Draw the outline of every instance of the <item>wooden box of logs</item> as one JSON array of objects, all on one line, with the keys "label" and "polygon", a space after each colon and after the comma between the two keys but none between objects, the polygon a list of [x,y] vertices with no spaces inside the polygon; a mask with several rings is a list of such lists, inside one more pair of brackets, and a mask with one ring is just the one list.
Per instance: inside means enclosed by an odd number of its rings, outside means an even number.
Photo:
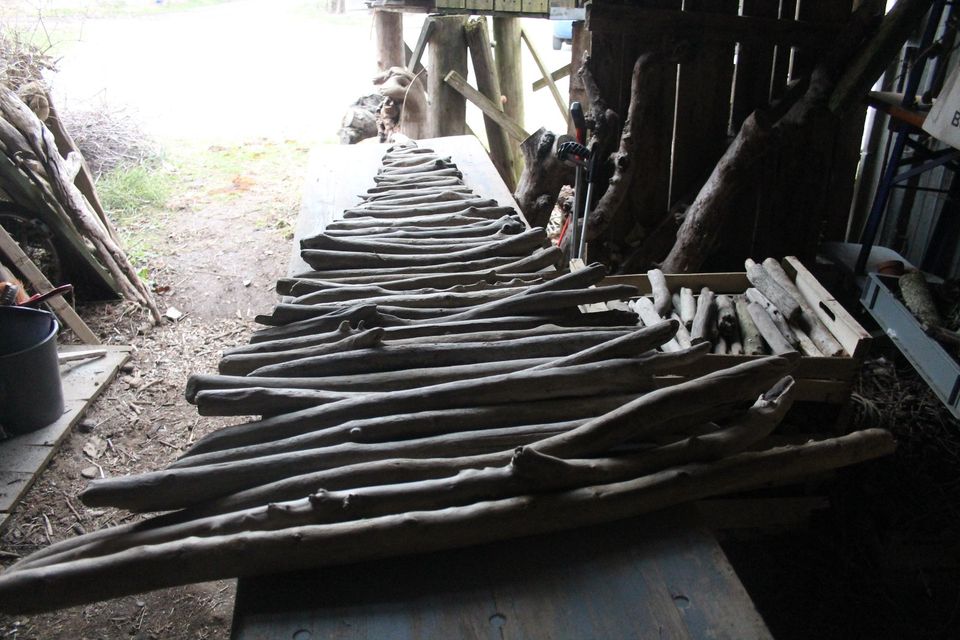
[{"label": "wooden box of logs", "polygon": [[625,284],[637,287],[643,295],[628,302],[645,325],[675,317],[681,324],[674,341],[664,344],[663,350],[679,349],[705,342],[711,343],[711,353],[694,364],[689,375],[694,376],[721,369],[758,357],[797,351],[802,355],[794,373],[797,383],[797,400],[842,404],[849,397],[852,383],[869,348],[870,335],[795,257],[787,257],[781,262],[769,257],[760,264],[748,259],[745,272],[673,274],[652,270],[645,275],[608,276],[602,283],[606,285]]}]

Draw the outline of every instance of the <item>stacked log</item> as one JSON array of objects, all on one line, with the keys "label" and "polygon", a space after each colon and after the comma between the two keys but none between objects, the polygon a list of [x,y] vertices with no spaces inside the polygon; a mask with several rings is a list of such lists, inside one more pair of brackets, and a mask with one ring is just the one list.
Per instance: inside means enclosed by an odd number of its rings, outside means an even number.
[{"label": "stacked log", "polygon": [[704,343],[708,344],[712,353],[753,356],[798,353],[810,357],[831,357],[848,355],[776,259],[768,258],[759,264],[750,259],[745,261],[747,279],[751,285],[743,294],[716,295],[709,287],[703,287],[697,296],[686,286],[674,295],[668,290],[664,274],[658,268],[647,271],[653,298],[638,298],[630,303],[645,325],[673,319],[679,322],[676,340],[661,347],[664,351]]},{"label": "stacked log", "polygon": [[[195,581],[315,567],[475,544],[613,520],[720,493],[785,481],[888,453],[894,445],[886,431],[868,431],[792,447],[772,448],[764,442],[793,402],[795,352],[763,358],[678,383],[674,375],[707,354],[710,346],[681,337],[682,319],[658,320],[667,305],[663,293],[641,313],[658,318],[641,324],[635,313],[623,311],[580,312],[581,305],[636,297],[633,286],[597,286],[606,270],[596,264],[572,273],[557,273],[542,229],[528,230],[513,211],[479,199],[461,182],[455,164],[427,149],[403,144],[388,149],[381,172],[352,217],[333,222],[319,235],[300,241],[313,270],[280,281],[278,289],[293,297],[260,318],[267,327],[255,333],[249,345],[226,351],[218,375],[194,375],[186,396],[205,415],[260,415],[255,419],[209,433],[163,471],[93,481],[81,495],[85,504],[167,514],[61,541],[24,559],[0,575],[0,611],[19,612],[54,608]],[[708,328],[708,310],[680,310],[686,315]],[[733,320],[725,301],[715,314],[727,328]],[[380,267],[381,257],[401,258]],[[476,212],[497,209],[488,219]]]},{"label": "stacked log", "polygon": [[[0,190],[28,209],[47,210],[62,226],[66,233],[76,238],[79,246],[90,245],[97,260],[112,278],[118,293],[148,310],[154,322],[159,324],[161,317],[152,294],[128,259],[109,220],[99,207],[99,202],[87,176],[86,189],[82,191],[77,182],[78,175],[82,176],[85,163],[79,151],[73,148],[64,154],[58,146],[55,134],[11,89],[0,83]],[[67,135],[58,122],[56,127],[62,137]],[[49,95],[44,98],[49,104]]]}]

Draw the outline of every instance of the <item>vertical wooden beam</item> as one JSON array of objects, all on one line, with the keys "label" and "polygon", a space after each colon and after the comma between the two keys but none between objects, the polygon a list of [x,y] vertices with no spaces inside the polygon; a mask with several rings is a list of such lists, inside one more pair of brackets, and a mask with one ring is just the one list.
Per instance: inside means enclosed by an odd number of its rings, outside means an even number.
[{"label": "vertical wooden beam", "polygon": [[427,130],[427,137],[437,137],[463,135],[466,130],[465,114],[466,102],[462,95],[444,82],[444,78],[451,71],[456,71],[463,77],[467,76],[467,54],[464,27],[467,16],[432,16],[427,19],[434,22],[433,34],[428,45],[428,92],[430,103]]},{"label": "vertical wooden beam", "polygon": [[[487,27],[486,17],[480,17],[468,22],[465,28],[466,39],[472,62],[478,90],[489,99],[502,111],[501,90]],[[485,115],[484,119],[490,157],[511,193],[516,185],[516,176],[513,164],[514,145],[504,129],[490,117]]]},{"label": "vertical wooden beam", "polygon": [[[522,127],[525,127],[524,106],[524,91],[522,69],[520,35],[521,31],[519,19],[512,17],[496,17],[492,18],[495,47],[495,59],[501,92],[504,97],[503,108],[505,113]],[[513,148],[512,161],[515,177],[518,178],[523,167],[521,154],[519,148]]]},{"label": "vertical wooden beam", "polygon": [[[612,241],[611,248],[622,249],[623,240],[629,236],[638,224],[651,227],[663,219],[670,209],[670,190],[677,78],[677,64],[665,61],[660,66],[645,73],[644,82],[645,91],[650,93],[658,106],[650,110],[650,119],[644,124],[645,142],[641,146],[648,165],[658,169],[638,176],[631,190],[628,209],[633,214],[622,216],[612,224],[607,235]],[[619,72],[620,83],[616,96],[605,96],[613,108],[625,119],[630,96],[630,84],[635,61],[643,54],[663,52],[663,42],[638,39],[625,36],[620,45],[623,51]],[[681,10],[681,0],[646,0],[644,7],[666,10]],[[598,45],[594,40],[593,47],[594,56],[598,53]],[[595,251],[592,255],[599,257],[599,253]]]},{"label": "vertical wooden beam", "polygon": [[[671,189],[671,203],[695,192],[702,186],[725,150],[729,126],[731,93],[734,70],[734,44],[709,44],[693,41],[691,56],[680,63],[678,72]],[[684,10],[711,13],[736,14],[738,10],[738,0],[686,0]]]},{"label": "vertical wooden beam", "polygon": [[[587,109],[587,98],[582,81],[577,73],[582,64],[583,54],[590,51],[590,33],[585,27],[585,23],[581,21],[574,21],[573,30],[571,60],[571,71],[569,77],[569,102],[578,101]],[[568,134],[574,135],[572,120],[570,120]]]},{"label": "vertical wooden beam", "polygon": [[[738,131],[746,117],[756,109],[769,103],[775,48],[771,45],[763,45],[756,43],[739,43],[731,122],[733,131]],[[742,16],[776,18],[779,10],[778,6],[768,0],[743,0]]]},{"label": "vertical wooden beam", "polygon": [[405,67],[406,63],[404,56],[404,46],[402,30],[402,13],[374,9],[373,14],[373,21],[376,44],[376,56],[378,71],[383,71],[394,66]]}]

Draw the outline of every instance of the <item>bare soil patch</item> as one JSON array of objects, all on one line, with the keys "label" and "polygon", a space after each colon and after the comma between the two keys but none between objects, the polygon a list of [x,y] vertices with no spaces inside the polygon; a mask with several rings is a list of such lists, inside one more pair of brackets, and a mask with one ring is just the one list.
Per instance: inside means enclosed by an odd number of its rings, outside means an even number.
[{"label": "bare soil patch", "polygon": [[[132,345],[132,361],[88,412],[82,426],[69,437],[0,533],[0,560],[5,566],[36,549],[80,533],[127,522],[138,517],[119,510],[84,508],[77,495],[87,482],[83,472],[113,476],[157,470],[170,462],[195,439],[234,420],[203,418],[182,397],[189,374],[215,371],[222,349],[247,342],[255,314],[269,308],[276,299],[272,283],[285,272],[299,200],[306,149],[289,142],[254,140],[243,145],[202,148],[176,168],[177,192],[165,209],[142,212],[123,225],[129,247],[148,271],[162,309],[173,307],[184,314],[180,320],[151,328],[140,310],[128,304],[101,304],[81,309],[85,319],[106,343]],[[153,592],[31,617],[0,617],[0,637],[17,639],[228,638],[232,613],[234,581],[221,581]]]}]

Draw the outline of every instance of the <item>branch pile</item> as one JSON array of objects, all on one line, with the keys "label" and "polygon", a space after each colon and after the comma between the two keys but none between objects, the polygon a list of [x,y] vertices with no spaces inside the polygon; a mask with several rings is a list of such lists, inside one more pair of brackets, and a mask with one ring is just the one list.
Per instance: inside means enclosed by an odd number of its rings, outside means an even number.
[{"label": "branch pile", "polygon": [[[120,245],[117,236],[108,219],[78,187],[76,178],[85,170],[83,158],[78,151],[72,150],[63,156],[54,134],[14,92],[0,83],[0,189],[15,201],[31,210],[42,207],[61,220],[69,231],[90,244],[98,260],[110,274],[124,297],[140,304],[149,310],[155,322],[160,322],[160,314],[151,293],[141,280]],[[48,95],[45,109],[49,114],[50,104]]]},{"label": "branch pile", "polygon": [[0,610],[11,612],[48,609],[195,581],[314,567],[462,546],[609,521],[720,493],[780,482],[889,453],[894,445],[888,433],[875,430],[793,447],[771,448],[763,443],[792,404],[796,353],[762,358],[680,383],[674,377],[709,351],[704,344],[667,352],[656,349],[674,338],[680,323],[672,320],[641,327],[631,311],[581,313],[578,306],[636,296],[633,286],[595,286],[606,272],[599,264],[565,275],[549,270],[557,255],[541,229],[527,229],[513,210],[474,194],[449,159],[410,144],[391,147],[363,202],[315,236],[301,240],[302,254],[313,270],[279,281],[277,291],[293,299],[277,305],[248,345],[225,352],[218,375],[196,375],[188,383],[187,398],[205,415],[262,415],[253,420],[210,433],[164,471],[93,481],[81,496],[85,504],[167,514],[61,541],[22,560],[0,576]]}]

